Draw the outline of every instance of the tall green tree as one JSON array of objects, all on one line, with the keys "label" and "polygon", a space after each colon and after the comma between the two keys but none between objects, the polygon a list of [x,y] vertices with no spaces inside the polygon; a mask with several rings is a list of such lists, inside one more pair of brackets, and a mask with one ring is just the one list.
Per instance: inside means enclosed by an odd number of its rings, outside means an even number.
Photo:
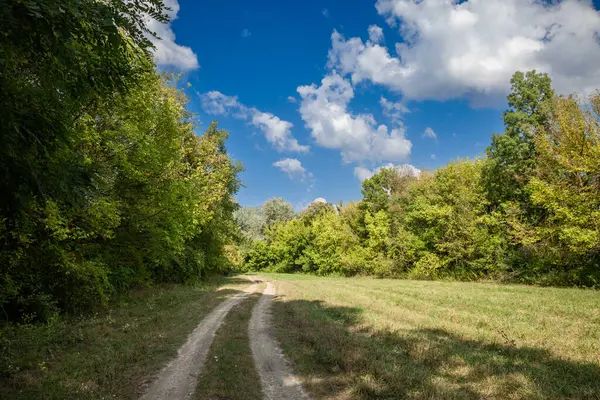
[{"label": "tall green tree", "polygon": [[546,126],[548,111],[554,95],[550,79],[547,74],[530,71],[526,73],[516,72],[511,79],[511,92],[507,97],[509,109],[505,111],[503,117],[505,128],[505,134],[497,134],[492,137],[492,143],[486,150],[488,161],[486,170],[483,177],[486,186],[487,194],[492,206],[496,207],[507,201],[514,201],[527,204],[527,194],[524,189],[535,168],[535,146],[532,139],[536,130]]},{"label": "tall green tree", "polygon": [[14,228],[20,211],[29,202],[41,197],[73,196],[66,187],[72,186],[72,174],[62,165],[52,162],[56,153],[69,146],[76,133],[73,128],[79,117],[105,100],[125,93],[142,73],[153,68],[150,52],[152,46],[144,20],[148,15],[160,21],[167,21],[162,0],[125,1],[53,0],[5,0],[0,3],[0,96],[0,191],[3,195],[0,200],[0,212],[10,229]]},{"label": "tall green tree", "polygon": [[[105,287],[107,278],[94,262],[87,260],[76,265],[87,265],[81,274],[70,274],[60,283],[52,280],[51,274],[57,264],[69,269],[71,264],[60,256],[65,238],[77,234],[82,241],[97,237],[110,237],[120,217],[112,204],[105,204],[93,194],[103,184],[95,180],[82,154],[76,150],[81,138],[80,124],[84,116],[94,112],[104,104],[117,101],[139,82],[140,78],[153,69],[150,35],[144,20],[149,16],[163,22],[167,20],[162,0],[116,1],[62,0],[5,0],[0,2],[0,139],[0,230],[1,290],[14,300],[53,298],[47,286],[57,285],[54,290],[57,295],[67,287],[76,288],[80,279],[89,282],[88,287]],[[73,212],[68,217],[63,212],[66,206],[75,210],[87,210],[84,215]],[[31,306],[12,302],[15,308],[24,310]],[[10,271],[21,273],[19,280],[13,279]],[[28,269],[24,265],[37,265],[35,272]],[[78,220],[76,228],[70,224],[73,220]]]},{"label": "tall green tree", "polygon": [[587,105],[580,105],[576,97],[558,97],[553,100],[552,112],[548,114],[548,123],[545,128],[537,131],[534,140],[537,156],[536,169],[527,187],[534,205],[543,209],[546,216],[534,226],[521,225],[520,236],[522,243],[542,260],[539,268],[541,273],[550,275],[554,282],[573,283],[600,286],[600,91],[588,98]]},{"label": "tall green tree", "polygon": [[[138,84],[123,95],[102,103],[82,115],[73,128],[77,134],[71,138],[70,145],[54,153],[52,163],[78,173],[70,175],[71,198],[58,196],[39,199],[24,208],[19,229],[0,229],[1,242],[13,242],[14,249],[4,249],[0,254],[2,269],[0,301],[11,315],[30,314],[42,319],[53,306],[64,310],[83,311],[104,304],[111,293],[149,282],[189,282],[198,279],[208,271],[225,268],[224,246],[231,242],[236,230],[232,213],[238,208],[234,196],[239,186],[238,174],[241,167],[228,157],[225,144],[228,134],[212,123],[202,136],[196,135],[193,117],[186,109],[187,98],[174,87],[173,81],[150,70],[138,79]],[[77,176],[86,178],[78,181]]]}]

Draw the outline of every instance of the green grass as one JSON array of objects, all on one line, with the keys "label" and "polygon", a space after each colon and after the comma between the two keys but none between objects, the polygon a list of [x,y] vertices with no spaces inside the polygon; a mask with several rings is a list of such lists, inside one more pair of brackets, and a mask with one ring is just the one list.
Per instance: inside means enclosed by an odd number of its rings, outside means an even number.
[{"label": "green grass", "polygon": [[236,278],[221,278],[212,280],[200,286],[163,286],[134,292],[113,305],[109,313],[79,320],[61,318],[46,325],[11,325],[0,330],[0,398],[13,399],[136,399],[142,387],[177,351],[200,320],[226,297],[249,285],[248,280]]},{"label": "green grass", "polygon": [[199,400],[262,400],[262,395],[259,377],[255,368],[248,337],[248,325],[253,308],[260,297],[258,293],[252,295],[230,311],[225,320],[219,329],[213,342],[203,371],[200,377],[195,397]]},{"label": "green grass", "polygon": [[589,290],[533,287],[521,285],[501,285],[485,283],[439,282],[394,280],[326,278],[292,275],[264,274],[276,281],[278,298],[273,309],[276,331],[285,353],[295,365],[296,371],[317,399],[566,399],[600,399],[600,292]]}]

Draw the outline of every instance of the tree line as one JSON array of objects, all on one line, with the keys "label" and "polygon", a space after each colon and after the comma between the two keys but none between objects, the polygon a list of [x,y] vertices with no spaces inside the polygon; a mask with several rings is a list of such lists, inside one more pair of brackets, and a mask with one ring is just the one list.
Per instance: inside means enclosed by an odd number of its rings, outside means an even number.
[{"label": "tree line", "polygon": [[[362,198],[359,202],[339,205],[315,203],[294,217],[262,225],[261,235],[246,235],[245,267],[249,270],[310,273],[314,274],[367,275],[424,279],[448,278],[466,280],[487,279],[553,285],[600,286],[600,91],[581,101],[577,96],[556,96],[547,74],[516,72],[511,80],[512,89],[507,98],[509,107],[503,114],[505,132],[493,136],[484,158],[460,159],[434,171],[423,171],[419,176],[407,175],[401,169],[385,168],[362,183]],[[237,214],[243,221],[245,214]]]},{"label": "tree line", "polygon": [[211,124],[201,136],[196,134],[197,123],[186,107],[187,98],[177,86],[177,77],[157,73],[152,56],[151,32],[146,28],[145,19],[151,17],[162,22],[168,21],[162,0],[125,1],[51,0],[8,0],[0,9],[0,135],[0,306],[3,319],[26,321],[46,320],[61,311],[82,313],[104,306],[110,296],[136,286],[162,282],[192,283],[208,272],[227,268],[225,247],[238,231],[232,215],[237,206],[234,196],[239,187],[240,165],[229,158],[225,145],[228,133]]}]

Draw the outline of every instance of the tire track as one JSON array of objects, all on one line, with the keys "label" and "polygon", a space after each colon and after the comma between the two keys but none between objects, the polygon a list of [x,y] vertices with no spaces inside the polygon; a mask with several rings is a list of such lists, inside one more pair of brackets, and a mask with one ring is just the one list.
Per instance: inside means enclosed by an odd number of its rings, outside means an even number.
[{"label": "tire track", "polygon": [[194,394],[198,380],[214,337],[225,317],[232,308],[258,289],[259,283],[254,283],[242,293],[224,301],[200,322],[191,334],[186,342],[178,351],[177,357],[168,363],[146,390],[140,400],[162,400],[189,399]]},{"label": "tire track", "polygon": [[294,376],[291,368],[284,356],[279,345],[271,333],[271,316],[270,311],[276,291],[274,286],[271,282],[267,282],[267,287],[253,311],[250,322],[249,329],[250,344],[254,360],[260,377],[265,400],[290,400],[311,399],[302,387],[298,379]]}]

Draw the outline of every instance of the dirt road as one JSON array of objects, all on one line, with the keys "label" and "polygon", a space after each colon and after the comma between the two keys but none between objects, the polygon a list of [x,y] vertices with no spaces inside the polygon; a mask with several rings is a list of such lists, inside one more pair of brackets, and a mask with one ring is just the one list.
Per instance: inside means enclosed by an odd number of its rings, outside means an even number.
[{"label": "dirt road", "polygon": [[197,383],[197,378],[202,370],[210,347],[216,332],[231,308],[241,302],[251,293],[256,292],[260,283],[254,283],[242,293],[224,301],[199,323],[186,342],[178,351],[177,357],[165,366],[158,376],[146,390],[140,400],[162,400],[189,399],[194,394]]},{"label": "dirt road", "polygon": [[[140,400],[160,400],[190,399],[195,393],[198,380],[203,368],[213,340],[218,329],[231,309],[244,300],[252,293],[256,292],[261,282],[250,276],[255,283],[248,287],[244,292],[224,301],[199,323],[186,342],[178,351],[177,357],[167,364],[148,388]],[[256,368],[261,380],[255,384],[261,385],[264,399],[269,400],[293,400],[310,399],[293,373],[272,333],[270,309],[275,295],[275,287],[271,282],[267,282],[267,287],[253,310],[249,325],[249,334],[250,346]]]},{"label": "dirt road", "polygon": [[249,327],[250,344],[257,369],[260,377],[265,400],[291,400],[310,399],[294,375],[279,346],[272,333],[270,309],[276,293],[274,285],[267,281],[267,287],[253,311]]}]

